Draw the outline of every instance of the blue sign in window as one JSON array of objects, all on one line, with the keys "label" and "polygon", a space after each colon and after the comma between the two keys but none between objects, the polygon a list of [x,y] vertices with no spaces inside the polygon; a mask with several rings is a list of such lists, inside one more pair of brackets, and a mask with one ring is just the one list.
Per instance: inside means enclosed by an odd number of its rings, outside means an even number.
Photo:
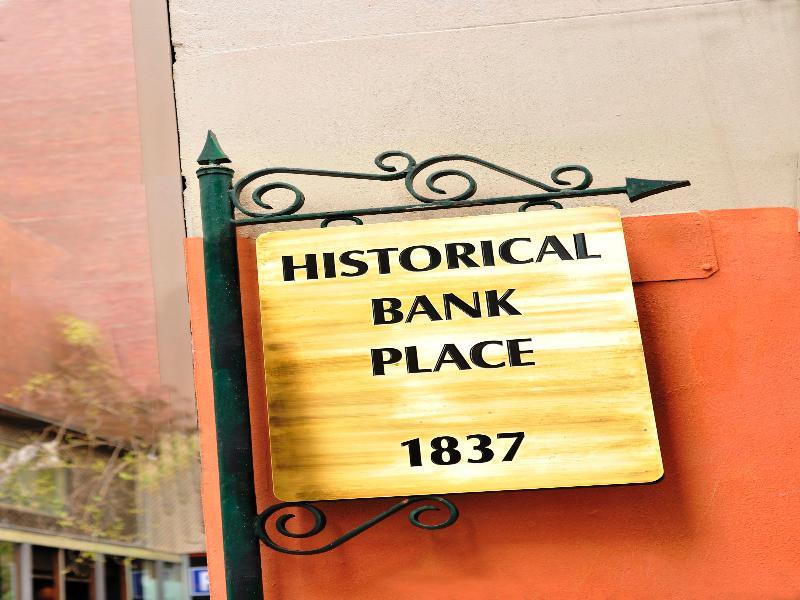
[{"label": "blue sign in window", "polygon": [[190,592],[191,596],[206,596],[210,594],[210,589],[208,571],[207,565],[202,567],[193,567],[189,569],[190,573]]}]

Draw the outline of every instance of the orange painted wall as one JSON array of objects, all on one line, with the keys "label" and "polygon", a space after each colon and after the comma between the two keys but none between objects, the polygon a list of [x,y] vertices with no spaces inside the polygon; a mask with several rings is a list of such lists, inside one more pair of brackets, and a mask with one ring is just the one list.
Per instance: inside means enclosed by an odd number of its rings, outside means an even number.
[{"label": "orange painted wall", "polygon": [[[304,557],[262,552],[267,599],[318,599],[667,598],[800,598],[800,242],[795,211],[788,209],[747,209],[624,219],[638,308],[665,467],[665,477],[655,484],[459,495],[451,497],[461,509],[461,519],[449,529],[429,533],[413,527],[399,514],[328,555]],[[204,311],[201,241],[194,238],[187,243],[197,364],[198,400],[204,458],[204,498],[213,598],[224,599],[213,418]],[[271,493],[253,242],[242,239],[241,257],[258,503],[260,509],[275,501]],[[378,499],[327,504],[331,538],[382,510],[392,502]]]}]

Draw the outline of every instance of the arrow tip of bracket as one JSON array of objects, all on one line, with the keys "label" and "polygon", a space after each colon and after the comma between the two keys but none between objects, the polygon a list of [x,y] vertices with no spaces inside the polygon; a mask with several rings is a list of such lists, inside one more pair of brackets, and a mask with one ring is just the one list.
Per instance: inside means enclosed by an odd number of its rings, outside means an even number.
[{"label": "arrow tip of bracket", "polygon": [[207,165],[212,164],[217,165],[225,163],[230,163],[231,161],[222,149],[216,136],[212,130],[208,130],[207,137],[203,148],[197,160],[198,163],[202,165]]},{"label": "arrow tip of bracket", "polygon": [[663,192],[680,188],[690,186],[689,180],[655,180],[632,178],[626,178],[626,192],[631,203],[643,198]]}]

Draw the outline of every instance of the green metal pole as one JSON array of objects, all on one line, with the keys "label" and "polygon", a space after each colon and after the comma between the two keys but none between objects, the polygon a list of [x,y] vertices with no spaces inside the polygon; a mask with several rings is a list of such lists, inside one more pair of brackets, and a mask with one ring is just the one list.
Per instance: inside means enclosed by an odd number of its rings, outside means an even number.
[{"label": "green metal pole", "polygon": [[219,471],[224,560],[227,595],[228,600],[263,600],[259,542],[254,530],[254,521],[257,514],[254,485],[251,437],[237,249],[235,228],[232,222],[233,210],[228,194],[234,170],[220,165],[231,161],[221,149],[213,133],[209,132],[205,147],[197,161],[202,165],[198,172],[203,229],[206,290]]}]

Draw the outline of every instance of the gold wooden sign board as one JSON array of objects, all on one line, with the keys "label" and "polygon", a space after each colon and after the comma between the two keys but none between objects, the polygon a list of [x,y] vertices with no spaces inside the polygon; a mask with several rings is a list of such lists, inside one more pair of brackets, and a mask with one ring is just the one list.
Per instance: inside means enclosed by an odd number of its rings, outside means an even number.
[{"label": "gold wooden sign board", "polygon": [[290,501],[652,482],[663,473],[620,217],[616,208],[593,207],[561,210],[268,233],[258,238],[257,248],[274,488],[277,498]]}]

